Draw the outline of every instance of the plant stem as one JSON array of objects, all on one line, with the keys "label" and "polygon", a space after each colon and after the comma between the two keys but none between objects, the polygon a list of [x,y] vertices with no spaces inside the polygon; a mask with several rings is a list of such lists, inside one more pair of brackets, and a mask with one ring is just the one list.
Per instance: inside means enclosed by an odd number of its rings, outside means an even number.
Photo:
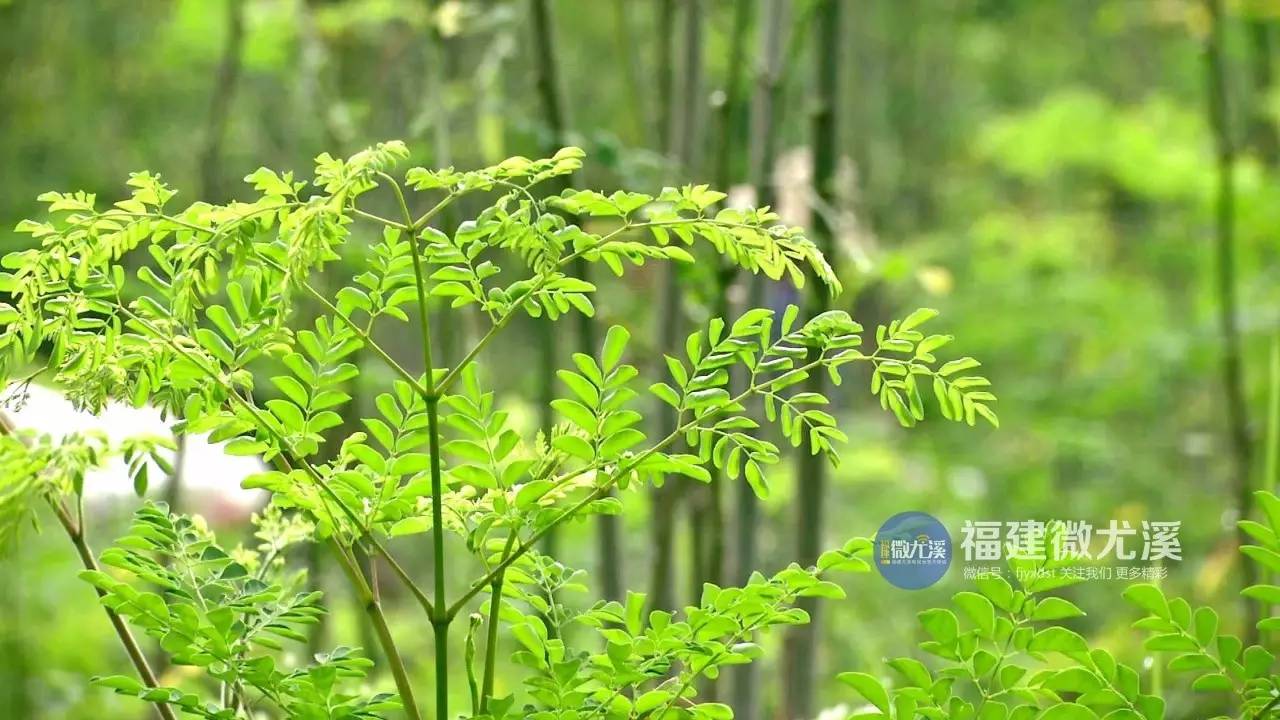
[{"label": "plant stem", "polygon": [[426,381],[426,398],[430,403],[431,397],[435,395],[431,337],[430,330],[430,318],[425,277],[423,271],[421,255],[416,235],[419,227],[413,218],[398,182],[389,176],[383,174],[395,193],[399,205],[402,212],[405,232],[409,235],[408,240],[411,252],[419,310],[419,327],[421,338],[424,373]]},{"label": "plant stem", "polygon": [[493,692],[496,662],[496,649],[498,641],[498,614],[500,610],[504,579],[505,573],[500,573],[492,584],[488,624],[486,630],[486,645],[480,706],[480,711],[482,715],[487,709],[488,704]]},{"label": "plant stem", "polygon": [[[491,600],[489,609],[485,653],[485,658],[480,705],[480,714],[487,712],[489,701],[493,694],[495,675],[498,640],[498,618],[500,610],[505,575],[505,571],[499,571],[491,585]],[[518,534],[517,529],[513,528],[508,537],[503,553],[504,560],[511,552]]]},{"label": "plant stem", "polygon": [[[130,630],[121,617],[111,607],[102,606],[142,682],[147,688],[158,688],[158,681],[147,659]],[[48,503],[75,548],[84,568],[92,572],[100,571],[94,553],[88,544],[84,529],[82,511],[80,515],[80,523],[76,522],[61,503],[50,497],[46,497]],[[15,428],[7,415],[0,411],[0,435],[13,436]],[[157,712],[163,720],[177,720],[175,713],[168,704],[155,702]],[[105,597],[105,592],[95,586],[95,592],[99,598]]]},{"label": "plant stem", "polygon": [[[1215,229],[1216,283],[1218,320],[1223,348],[1221,368],[1227,415],[1227,429],[1232,449],[1234,499],[1238,517],[1249,518],[1251,506],[1251,489],[1250,474],[1252,449],[1245,395],[1242,340],[1238,320],[1235,256],[1235,194],[1234,177],[1235,149],[1229,129],[1229,113],[1223,52],[1223,14],[1221,0],[1204,0],[1211,20],[1204,51],[1207,111],[1215,142],[1217,185],[1215,204]],[[1258,603],[1243,598],[1244,642],[1249,646],[1257,641]],[[1242,583],[1245,588],[1256,583],[1257,573],[1254,563],[1242,562]],[[1237,528],[1237,539],[1240,546],[1250,543],[1247,533]]]},{"label": "plant stem", "polygon": [[427,401],[430,466],[432,493],[434,584],[435,596],[434,605],[437,611],[432,620],[434,640],[436,679],[436,719],[448,718],[448,656],[447,637],[449,624],[453,617],[451,613],[445,613],[446,601],[445,577],[446,573],[444,545],[442,473],[440,463],[438,411],[439,397],[431,396]]},{"label": "plant stem", "polygon": [[[103,605],[104,609],[119,639],[144,685],[150,688],[158,688],[159,684],[149,663],[132,633],[122,618],[112,609]],[[85,569],[94,572],[100,571],[92,549],[88,546],[83,525],[77,525],[65,508],[55,500],[49,497],[48,502],[75,548]],[[176,720],[176,716],[171,706],[166,703],[156,702],[155,706],[158,714],[165,720]],[[100,599],[105,597],[105,591],[95,587],[95,591]]]},{"label": "plant stem", "polygon": [[[399,203],[409,237],[418,297],[424,369],[427,393],[426,398],[433,518],[432,533],[434,589],[434,606],[436,610],[431,619],[435,660],[436,720],[448,720],[448,630],[452,617],[443,612],[447,602],[445,583],[447,571],[444,548],[443,502],[443,487],[440,448],[439,407],[440,396],[435,383],[431,346],[429,311],[426,286],[416,237],[419,226],[413,219],[399,185],[394,179],[387,176]],[[441,208],[449,201],[447,197],[436,208]],[[418,222],[424,222],[431,216],[430,212]]]},{"label": "plant stem", "polygon": [[[572,506],[566,509],[521,543],[482,578],[475,583],[444,612],[447,618],[455,617],[469,600],[494,581],[497,575],[534,547],[546,534],[565,521],[576,515],[593,502],[606,496],[614,487],[618,478],[626,476],[651,456],[667,447],[700,421],[697,417],[679,425],[660,441],[621,464],[610,476],[609,481],[597,487],[590,493]],[[758,383],[754,383],[730,400],[729,404],[738,403],[784,377],[805,372],[819,365],[821,360],[812,360],[804,365],[787,371],[776,377]],[[568,481],[596,467],[588,466],[569,473],[555,482]]]},{"label": "plant stem", "polygon": [[[242,407],[253,416],[259,428],[265,432],[274,436],[280,444],[281,459],[287,458],[303,470],[357,528],[363,527],[360,518],[350,508],[346,506],[314,467],[290,451],[285,445],[284,441],[262,417],[259,409],[234,392],[230,392],[229,399]],[[373,535],[367,535],[363,538],[385,559],[431,618],[435,615],[435,610],[429,599],[385,547]],[[122,304],[118,304],[119,308],[130,320],[170,346],[174,351],[184,356],[213,381],[222,382],[218,375],[188,353],[168,335],[135,314]],[[286,463],[285,471],[292,470],[291,466]]]},{"label": "plant stem", "polygon": [[415,720],[421,720],[422,716],[417,706],[407,672],[381,608],[380,602],[355,561],[336,540],[330,540],[329,544],[347,575],[373,625],[376,634],[391,671],[406,714]]},{"label": "plant stem", "polygon": [[[436,719],[443,720],[448,717],[448,629],[451,618],[440,614],[446,604],[446,563],[444,549],[443,504],[443,487],[440,455],[439,396],[436,388],[431,348],[430,319],[425,280],[416,236],[419,225],[413,219],[398,183],[388,176],[402,211],[411,249],[418,299],[424,370],[426,381],[426,397],[433,519],[432,533],[434,589],[434,606],[437,610],[431,617],[435,660]],[[433,213],[428,213],[418,222],[425,222]],[[437,208],[444,206],[445,199]]]}]

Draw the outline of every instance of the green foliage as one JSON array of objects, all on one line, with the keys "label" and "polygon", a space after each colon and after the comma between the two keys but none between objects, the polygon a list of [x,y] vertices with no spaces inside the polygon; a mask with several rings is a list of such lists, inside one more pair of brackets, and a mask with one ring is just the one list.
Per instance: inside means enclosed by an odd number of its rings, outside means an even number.
[{"label": "green foliage", "polygon": [[[755,640],[761,631],[809,622],[808,614],[794,604],[801,597],[844,598],[844,590],[826,577],[835,571],[867,572],[870,543],[866,539],[854,539],[838,550],[831,551],[818,567],[803,568],[793,564],[769,578],[756,572],[742,588],[726,588],[705,584],[699,604],[681,612],[645,611],[646,595],[630,592],[625,602],[601,603],[572,619],[597,631],[599,650],[575,649],[549,633],[544,621],[536,614],[510,613],[519,618],[511,630],[522,647],[513,658],[532,673],[525,683],[531,703],[524,708],[521,715],[542,720],[571,717],[612,719],[642,716],[667,717],[672,714],[707,720],[728,720],[733,711],[722,703],[698,701],[700,679],[716,679],[726,667],[752,662],[763,654]],[[510,705],[506,703],[492,717],[503,717]]]},{"label": "green foliage", "polygon": [[[1210,606],[1193,607],[1183,598],[1168,598],[1157,585],[1139,584],[1126,589],[1124,598],[1143,611],[1146,615],[1133,625],[1148,635],[1143,646],[1149,651],[1167,654],[1168,670],[1188,677],[1191,688],[1197,692],[1228,694],[1242,717],[1274,717],[1280,704],[1280,676],[1274,674],[1275,655],[1260,645],[1245,646],[1238,636],[1220,632],[1218,613]],[[1280,569],[1280,542],[1276,539],[1280,528],[1280,500],[1272,492],[1260,491],[1254,494],[1267,522],[1242,520],[1239,525],[1260,544],[1242,546],[1239,552],[1271,574]],[[1243,589],[1242,595],[1260,602],[1267,610],[1257,626],[1260,631],[1271,631],[1280,627],[1280,619],[1274,615],[1274,601],[1280,597],[1280,588],[1269,584],[1260,584]]]},{"label": "green foliage", "polygon": [[0,550],[9,550],[24,523],[35,523],[37,510],[45,502],[57,503],[66,497],[79,495],[83,492],[86,474],[99,469],[112,460],[119,459],[125,463],[135,489],[141,495],[147,488],[151,467],[170,474],[171,468],[162,451],[174,449],[171,438],[138,435],[113,445],[104,434],[98,432],[72,433],[56,438],[26,431],[0,433]]},{"label": "green foliage", "polygon": [[872,358],[875,363],[872,379],[872,391],[878,393],[883,407],[893,412],[903,426],[910,427],[924,418],[924,405],[916,377],[932,378],[932,390],[944,418],[974,426],[978,416],[998,427],[998,415],[988,406],[996,397],[985,389],[991,385],[985,377],[961,374],[981,364],[969,356],[947,362],[936,368],[935,352],[954,340],[950,335],[925,335],[917,329],[938,314],[936,310],[924,308],[916,311],[904,319],[877,328],[877,349]]},{"label": "green foliage", "polygon": [[[919,614],[921,627],[931,638],[919,645],[920,650],[945,661],[936,673],[914,658],[901,658],[888,662],[897,675],[892,686],[867,673],[849,672],[839,676],[875,709],[854,717],[879,718],[975,718],[979,720],[1014,720],[1051,719],[1160,720],[1165,717],[1165,700],[1142,690],[1141,673],[1102,649],[1092,649],[1081,635],[1053,622],[1083,616],[1083,611],[1066,599],[1042,593],[1079,582],[1079,576],[1055,574],[1066,562],[1012,560],[1009,568],[1024,581],[1018,590],[998,574],[975,580],[976,592],[959,592],[951,599],[955,610],[936,608]],[[1174,674],[1186,676],[1192,691],[1230,697],[1238,718],[1270,718],[1280,713],[1280,676],[1274,673],[1275,655],[1261,645],[1245,646],[1238,636],[1221,632],[1218,612],[1209,606],[1194,607],[1182,598],[1169,598],[1159,586],[1142,582],[1128,587],[1122,596],[1145,614],[1132,626],[1147,635],[1143,646]],[[1241,547],[1241,553],[1272,572],[1280,571],[1280,498],[1262,490],[1255,495],[1268,522],[1244,520],[1239,524],[1260,544]],[[1271,608],[1280,598],[1280,587],[1260,583],[1241,592]],[[1280,619],[1271,612],[1257,626],[1267,632],[1280,626]],[[1056,523],[1049,533],[1062,530]]]},{"label": "green foliage", "polygon": [[[94,679],[95,684],[147,700],[175,704],[187,713],[217,720],[241,717],[240,710],[270,704],[295,718],[374,718],[399,705],[391,694],[355,695],[341,689],[362,678],[372,663],[344,647],[316,657],[315,662],[293,669],[279,667],[276,656],[284,641],[306,643],[305,628],[317,622],[324,611],[319,592],[297,592],[300,576],[281,582],[271,557],[307,535],[294,531],[272,511],[266,517],[264,543],[274,555],[263,558],[242,551],[238,560],[220,546],[198,518],[170,515],[165,507],[148,503],[136,513],[130,532],[101,554],[102,564],[137,581],[131,584],[103,571],[85,571],[80,576],[102,592],[102,603],[155,639],[175,663],[199,667],[222,687],[223,703],[202,702],[197,695],[172,688],[147,688],[131,677],[113,676]],[[243,560],[251,558],[258,569],[254,573]]]},{"label": "green foliage", "polygon": [[[497,698],[492,687],[499,623],[505,623],[522,648],[514,657],[525,669],[526,716],[557,717],[685,716],[724,720],[732,714],[723,704],[696,702],[698,680],[759,656],[755,632],[807,621],[797,598],[843,596],[828,572],[866,569],[863,539],[823,555],[815,568],[792,566],[769,578],[756,574],[743,588],[706,587],[699,607],[644,615],[642,595],[574,615],[556,596],[583,587],[579,574],[534,549],[545,535],[567,520],[620,510],[627,489],[678,474],[709,482],[711,465],[764,495],[781,450],[757,432],[757,416],[776,424],[792,445],[835,461],[845,440],[824,396],[801,389],[812,372],[828,372],[836,383],[849,362],[869,364],[872,390],[905,426],[925,418],[917,377],[932,378],[941,413],[952,420],[996,422],[985,378],[960,374],[978,364],[967,357],[940,364],[934,353],[951,339],[917,330],[937,312],[923,309],[878,330],[874,352],[862,352],[861,326],[841,310],[802,320],[798,309],[750,309],[735,319],[713,318],[686,339],[684,357],[666,357],[669,381],[649,384],[650,395],[676,409],[675,431],[650,439],[640,428],[645,402],[625,327],[611,327],[597,356],[579,352],[558,375],[565,392],[550,405],[563,421],[544,436],[522,437],[485,385],[481,354],[517,314],[555,319],[571,313],[593,315],[596,286],[567,273],[575,261],[603,263],[616,273],[652,260],[692,261],[694,245],[705,245],[745,271],[802,285],[811,277],[839,291],[833,269],[798,228],[783,227],[769,210],[717,210],[724,196],[699,185],[653,195],[572,190],[541,200],[532,189],[580,168],[583,152],[570,147],[543,161],[517,158],[477,171],[409,169],[401,182],[389,174],[409,153],[402,143],[388,141],[344,159],[320,155],[311,184],[264,168],[245,178],[258,195],[253,201],[171,207],[175,192],[150,173],[132,175],[133,196],[101,211],[89,194],[46,194],[49,220],[21,224],[42,247],[6,256],[0,287],[12,297],[0,337],[0,374],[42,362],[79,407],[98,412],[109,402],[151,403],[177,418],[179,432],[207,432],[233,454],[261,456],[270,468],[245,482],[273,493],[255,549],[224,550],[200,521],[145,505],[128,535],[101,555],[107,569],[84,572],[109,610],[156,639],[173,662],[198,667],[220,690],[218,700],[117,675],[98,682],[119,692],[209,718],[240,718],[263,702],[297,718],[366,718],[399,706],[412,718],[422,717],[373,582],[353,559],[363,551],[380,557],[422,606],[435,637],[438,717],[448,717],[448,631],[455,617],[469,614],[465,669],[476,716],[514,713],[515,697]],[[350,694],[339,680],[360,677],[371,663],[343,648],[303,665],[286,662],[281,640],[297,640],[322,611],[319,594],[299,592],[278,558],[285,546],[322,540],[334,551],[374,628],[397,693]],[[488,329],[455,366],[433,363],[431,323],[435,300],[488,319]],[[382,231],[364,268],[331,299],[312,282],[369,223]],[[395,378],[354,430],[335,438],[362,374],[356,355],[380,361]],[[397,561],[386,544],[395,537],[429,533],[436,585],[428,594]],[[373,339],[381,324],[417,320],[424,368],[410,372]],[[445,534],[459,536],[482,572],[458,598],[447,598]],[[430,219],[463,196],[490,194],[490,204],[450,235],[430,227]],[[402,217],[384,218],[356,205],[375,188],[389,190]],[[47,496],[79,496],[75,468],[54,464]],[[143,492],[148,446],[132,443],[121,450]],[[570,649],[562,638],[569,623],[597,629],[595,642]],[[617,223],[602,235],[569,223],[563,213]],[[322,310],[308,328],[295,330],[290,320],[304,301]],[[415,217],[404,188],[435,195],[435,206]],[[14,482],[5,518],[19,517],[28,484]],[[119,259],[129,251],[142,258],[132,283]],[[22,463],[39,450],[7,443]],[[489,593],[488,613],[471,611],[482,593]],[[480,657],[476,635],[486,624],[489,638]]]},{"label": "green foliage", "polygon": [[[1056,622],[1084,615],[1070,600],[1044,593],[1073,584],[1079,579],[1056,572],[1069,564],[1051,560],[1018,560],[1009,567],[1016,577],[1028,578],[1017,589],[999,574],[975,579],[975,590],[954,594],[951,609],[939,608],[920,613],[919,622],[929,639],[919,644],[920,650],[941,660],[939,668],[931,670],[917,659],[905,657],[889,661],[895,680],[889,687],[879,678],[863,673],[845,673],[838,676],[875,708],[854,717],[1001,720],[1053,719],[1058,720],[1156,720],[1163,717],[1164,701],[1141,690],[1138,670],[1120,662],[1106,650],[1091,648],[1082,636]],[[1061,532],[1056,523],[1049,532]]]}]

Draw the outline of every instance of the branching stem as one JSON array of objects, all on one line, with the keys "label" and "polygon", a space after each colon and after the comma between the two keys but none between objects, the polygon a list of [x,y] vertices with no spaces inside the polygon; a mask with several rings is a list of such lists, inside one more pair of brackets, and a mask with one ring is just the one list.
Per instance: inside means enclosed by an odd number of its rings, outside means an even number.
[{"label": "branching stem", "polygon": [[[421,223],[425,224],[436,210],[429,212],[418,221],[413,219],[400,186],[392,177],[383,175],[393,189],[400,205],[411,250],[417,292],[426,392],[425,397],[428,420],[428,434],[433,523],[432,530],[434,589],[434,606],[438,611],[431,616],[433,632],[435,662],[436,718],[442,720],[448,719],[448,629],[453,616],[442,613],[447,601],[445,584],[447,572],[444,548],[443,502],[444,498],[440,446],[439,411],[440,396],[435,382],[426,281],[416,235]],[[450,194],[435,207],[441,209],[451,201]]]},{"label": "branching stem", "polygon": [[[120,641],[136,670],[143,684],[150,688],[159,688],[158,681],[145,655],[127,625],[117,612],[104,605],[104,609]],[[50,498],[49,503],[59,521],[75,548],[84,568],[90,571],[99,571],[98,564],[84,534],[84,526],[76,524],[69,513],[59,502]],[[156,702],[155,705],[158,715],[165,720],[177,720],[172,707],[166,703]],[[105,591],[95,587],[95,591],[100,598],[105,596]]]},{"label": "branching stem", "polygon": [[[453,618],[462,610],[467,602],[495,580],[509,566],[536,546],[544,536],[565,521],[575,516],[592,503],[608,495],[620,477],[624,477],[638,467],[648,458],[668,446],[697,423],[700,418],[695,418],[682,424],[657,443],[619,466],[607,482],[598,486],[578,502],[560,513],[547,524],[535,532],[527,539],[521,542],[481,579],[475,583],[444,612],[446,617]],[[737,403],[775,382],[779,379],[772,378],[761,383],[754,383],[729,401],[730,405]],[[806,371],[821,364],[823,360],[819,358],[799,367],[786,371],[780,377]],[[566,479],[570,479],[587,471],[589,466],[570,473]]]},{"label": "branching stem", "polygon": [[[498,617],[500,612],[505,574],[505,570],[497,574],[491,585],[490,606],[487,621],[485,655],[480,706],[480,714],[487,712],[489,700],[492,698],[495,678],[498,637]],[[504,559],[511,554],[518,535],[517,529],[513,528],[508,536],[503,552]]]},{"label": "branching stem", "polygon": [[421,720],[422,716],[417,706],[407,672],[377,598],[373,589],[365,578],[358,565],[343,546],[334,540],[330,540],[329,544],[342,567],[372,623],[389,665],[405,712],[412,720]]},{"label": "branching stem", "polygon": [[[103,609],[144,686],[153,689],[159,687],[158,681],[146,657],[126,623],[113,609],[104,605]],[[86,538],[83,512],[78,512],[79,522],[74,519],[66,508],[54,498],[46,497],[48,503],[75,548],[84,568],[92,572],[100,571],[95,555]],[[176,714],[170,705],[156,701],[155,706],[158,715],[164,720],[177,720]],[[0,435],[11,436],[16,431],[6,414],[0,412]],[[95,586],[95,591],[99,598],[105,597],[105,592]],[[82,506],[77,498],[77,509]]]}]

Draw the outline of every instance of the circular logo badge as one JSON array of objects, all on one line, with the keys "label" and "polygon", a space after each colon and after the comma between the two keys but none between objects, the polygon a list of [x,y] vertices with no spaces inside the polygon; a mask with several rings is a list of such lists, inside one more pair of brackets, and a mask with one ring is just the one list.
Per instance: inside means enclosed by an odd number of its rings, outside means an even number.
[{"label": "circular logo badge", "polygon": [[928,587],[939,581],[946,573],[952,560],[952,541],[944,526],[935,517],[923,512],[909,511],[895,515],[883,524],[876,534],[874,552],[876,566],[887,581],[900,588],[914,590]]}]

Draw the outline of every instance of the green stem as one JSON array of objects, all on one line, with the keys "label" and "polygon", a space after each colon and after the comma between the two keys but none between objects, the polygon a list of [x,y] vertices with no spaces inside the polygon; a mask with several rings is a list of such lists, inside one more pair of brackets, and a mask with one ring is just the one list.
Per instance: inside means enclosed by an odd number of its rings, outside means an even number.
[{"label": "green stem", "polygon": [[[114,610],[104,605],[103,607],[121,643],[145,686],[153,689],[158,687],[158,682],[149,663],[129,628]],[[75,548],[84,568],[89,571],[96,572],[100,570],[92,550],[89,546],[84,531],[83,512],[79,512],[80,522],[76,522],[61,504],[52,498],[46,498],[50,506]],[[0,411],[0,436],[13,436],[15,429],[8,416]],[[178,720],[169,704],[155,702],[157,713],[165,720]],[[105,591],[95,587],[95,591],[99,598],[105,597]]]},{"label": "green stem", "polygon": [[398,183],[386,176],[395,193],[403,215],[411,250],[418,299],[426,393],[433,518],[432,534],[435,601],[434,606],[438,610],[431,617],[435,660],[436,720],[448,720],[448,628],[453,616],[442,613],[446,603],[445,581],[446,577],[443,516],[443,488],[440,453],[439,410],[439,395],[435,381],[431,346],[430,319],[425,280],[417,238],[418,222],[425,223],[433,214],[447,205],[453,196],[448,196],[416,223],[413,219]]},{"label": "green stem", "polygon": [[[497,574],[491,586],[491,597],[488,618],[484,666],[480,706],[480,714],[487,712],[489,700],[493,697],[498,640],[498,618],[500,610],[505,574],[505,570]],[[513,548],[518,534],[514,527],[508,537],[503,553],[504,558],[510,554]]]},{"label": "green stem", "polygon": [[351,207],[351,212],[357,216],[383,225],[389,228],[398,229],[404,228],[401,223],[387,219],[375,214],[367,212],[355,207]]},{"label": "green stem", "polygon": [[[465,193],[462,191],[450,193],[429,210],[412,223],[412,232],[415,234],[422,229],[438,214],[448,208],[457,197]],[[405,207],[402,202],[402,209]]]},{"label": "green stem", "polygon": [[[104,605],[104,609],[121,643],[135,668],[143,684],[149,688],[158,688],[158,681],[144,654],[130,630],[118,613]],[[48,501],[56,516],[75,548],[85,569],[92,572],[100,571],[99,567],[93,553],[86,540],[83,525],[77,525],[63,506],[50,497]],[[156,701],[155,706],[158,714],[165,720],[177,720],[175,713],[170,705]],[[95,591],[100,598],[105,597],[105,591],[95,587]]]},{"label": "green stem", "polygon": [[409,235],[408,239],[412,258],[419,309],[419,328],[421,335],[424,372],[426,379],[426,398],[430,401],[431,396],[435,395],[429,310],[425,277],[423,271],[421,255],[416,236],[419,227],[413,218],[399,184],[388,175],[379,174],[386,179],[393,190],[403,215],[404,229]]},{"label": "green stem", "polygon": [[443,507],[443,488],[440,463],[438,409],[439,397],[432,395],[427,400],[429,442],[430,446],[432,498],[435,607],[439,609],[432,619],[436,680],[436,719],[442,720],[448,717],[448,627],[453,617],[452,613],[443,613],[446,606],[445,583],[446,572],[444,546]]},{"label": "green stem", "polygon": [[[229,392],[229,399],[238,404],[253,416],[258,427],[275,438],[282,456],[286,456],[306,473],[332,502],[336,504],[357,529],[363,530],[363,522],[338,496],[314,467],[290,451],[284,440],[262,416],[259,410],[235,392]],[[435,609],[425,594],[413,581],[406,571],[380,542],[371,535],[366,534],[364,538],[389,564],[397,576],[407,587],[430,617],[435,616]],[[118,307],[127,318],[170,346],[175,351],[189,360],[210,379],[222,383],[222,379],[216,373],[204,366],[203,362],[187,353],[174,339],[132,312],[122,303],[118,303]]]},{"label": "green stem", "polygon": [[500,610],[505,573],[500,573],[492,584],[486,640],[485,659],[480,705],[481,715],[487,711],[488,703],[493,694],[496,664],[498,636],[498,614]]},{"label": "green stem", "polygon": [[[668,446],[700,421],[697,417],[679,425],[659,442],[620,465],[607,482],[597,487],[577,503],[563,511],[535,533],[523,541],[488,573],[473,585],[445,611],[444,615],[452,620],[468,601],[494,581],[497,575],[534,547],[546,534],[580,512],[593,502],[606,496],[613,488],[618,478],[624,477],[653,455]],[[728,404],[732,405],[791,374],[806,372],[822,363],[820,358],[785,372],[780,376],[758,383],[753,383],[741,393],[731,399]],[[588,466],[567,474],[563,481],[576,477],[597,466]]]},{"label": "green stem", "polygon": [[397,648],[379,601],[355,561],[340,544],[333,540],[328,543],[338,559],[371,621],[393,676],[403,708],[408,716],[415,720],[421,720],[422,716],[417,706],[405,666]]},{"label": "green stem", "polygon": [[446,567],[444,547],[443,504],[443,487],[440,452],[439,398],[434,377],[426,289],[416,237],[416,228],[398,185],[392,182],[407,225],[417,287],[422,338],[424,370],[427,382],[426,404],[427,408],[433,523],[432,530],[435,606],[437,612],[432,618],[435,661],[436,720],[446,720],[448,716],[448,628],[453,615],[443,614],[446,603]]}]

